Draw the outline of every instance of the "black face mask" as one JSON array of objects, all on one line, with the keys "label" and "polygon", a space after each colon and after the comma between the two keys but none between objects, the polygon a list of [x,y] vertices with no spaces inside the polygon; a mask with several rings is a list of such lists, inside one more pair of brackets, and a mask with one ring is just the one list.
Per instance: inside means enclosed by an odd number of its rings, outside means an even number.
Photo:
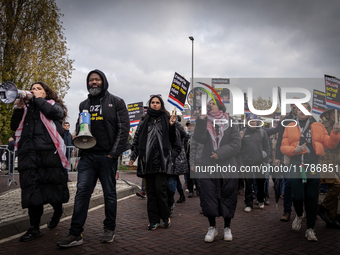
[{"label": "black face mask", "polygon": [[91,88],[89,89],[89,93],[93,96],[97,96],[98,95],[102,92],[102,88],[101,87],[97,87],[95,88]]}]

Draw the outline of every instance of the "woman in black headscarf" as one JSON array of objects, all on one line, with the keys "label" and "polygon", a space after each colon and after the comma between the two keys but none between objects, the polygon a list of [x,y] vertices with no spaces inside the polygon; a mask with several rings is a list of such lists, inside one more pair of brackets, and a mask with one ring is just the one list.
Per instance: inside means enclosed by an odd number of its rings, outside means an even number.
[{"label": "woman in black headscarf", "polygon": [[167,191],[168,187],[168,175],[172,173],[172,166],[174,159],[181,151],[180,141],[176,136],[176,129],[175,125],[176,115],[170,117],[169,113],[165,110],[163,99],[158,95],[152,95],[149,101],[149,107],[146,114],[140,122],[136,131],[132,145],[132,154],[129,163],[131,167],[138,156],[137,176],[145,178],[146,182],[147,196],[147,206],[149,222],[148,229],[153,230],[157,228],[161,219],[164,227],[169,227],[171,223],[169,218],[170,214],[168,203]]}]

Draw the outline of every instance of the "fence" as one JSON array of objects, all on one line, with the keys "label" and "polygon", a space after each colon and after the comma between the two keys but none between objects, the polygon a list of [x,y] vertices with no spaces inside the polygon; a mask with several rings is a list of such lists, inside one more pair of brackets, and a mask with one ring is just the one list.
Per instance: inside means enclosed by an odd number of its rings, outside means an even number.
[{"label": "fence", "polygon": [[[0,173],[0,177],[4,177],[7,178],[7,186],[9,186],[13,183],[17,184],[16,180],[15,179],[15,175],[19,173],[15,173],[15,168],[17,168],[17,162],[14,152],[10,151],[7,147],[7,145],[1,145],[0,148],[1,164]],[[4,172],[8,171],[7,172],[7,173]]]}]

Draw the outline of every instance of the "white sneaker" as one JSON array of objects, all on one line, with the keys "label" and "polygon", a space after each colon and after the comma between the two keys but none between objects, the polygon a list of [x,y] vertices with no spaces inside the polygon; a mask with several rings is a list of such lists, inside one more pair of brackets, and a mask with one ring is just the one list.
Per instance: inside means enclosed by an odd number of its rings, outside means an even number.
[{"label": "white sneaker", "polygon": [[260,209],[263,209],[264,207],[264,202],[260,203],[258,205]]},{"label": "white sneaker", "polygon": [[292,223],[292,229],[296,231],[299,231],[301,227],[301,223],[302,221],[305,217],[305,213],[303,213],[303,214],[300,218],[297,214],[293,222]]},{"label": "white sneaker", "polygon": [[215,237],[218,233],[218,231],[216,227],[210,227],[209,226],[208,231],[206,235],[204,240],[206,241],[204,242],[213,242]]},{"label": "white sneaker", "polygon": [[316,238],[315,231],[311,228],[310,228],[306,230],[305,237],[306,237],[308,241],[312,241],[316,242],[317,240],[317,236]]},{"label": "white sneaker", "polygon": [[244,212],[247,212],[248,213],[252,211],[252,208],[247,206],[244,210]]},{"label": "white sneaker", "polygon": [[227,228],[224,228],[224,240],[227,241],[232,241],[232,237],[231,230],[229,227],[225,227]]}]

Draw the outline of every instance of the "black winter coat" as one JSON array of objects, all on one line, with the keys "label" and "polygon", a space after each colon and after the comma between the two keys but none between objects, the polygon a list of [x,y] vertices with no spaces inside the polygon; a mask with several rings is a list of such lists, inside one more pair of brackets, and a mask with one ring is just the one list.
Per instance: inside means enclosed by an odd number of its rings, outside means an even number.
[{"label": "black winter coat", "polygon": [[[61,161],[55,146],[48,132],[40,118],[40,111],[44,114],[46,118],[53,120],[56,125],[58,133],[63,136],[62,120],[64,112],[62,106],[58,103],[52,105],[42,98],[36,98],[29,104],[24,122],[20,142],[19,140],[17,153],[18,159],[18,170],[20,174],[20,181],[22,201],[22,207],[26,208],[30,206],[51,203],[66,203],[69,199],[69,192],[67,184],[68,176],[66,169],[63,168]],[[18,127],[24,113],[24,109],[18,109],[13,112],[11,123],[11,128],[14,132]]]},{"label": "black winter coat", "polygon": [[[137,128],[132,144],[132,149],[131,160],[135,161],[138,156],[137,173],[137,177],[145,177],[145,175],[160,173],[165,173],[171,175],[173,174],[173,165],[174,159],[181,153],[181,148],[180,139],[177,138],[176,133],[176,129],[175,125],[169,127],[169,134],[170,148],[168,151],[162,150],[157,146],[162,143],[162,128],[161,117],[154,121],[150,116],[146,122],[143,118],[140,122]],[[140,148],[140,137],[139,135],[142,125],[148,125],[148,134],[147,138],[146,151],[142,151]]]},{"label": "black winter coat", "polygon": [[[223,178],[200,178],[200,197],[202,210],[204,215],[215,217],[221,216],[224,218],[233,218],[237,203],[238,181],[238,173],[230,173],[228,172],[223,174]],[[220,166],[236,166],[237,165],[235,157],[239,152],[241,145],[241,139],[236,126],[229,127],[225,132],[220,144],[220,147],[215,151],[213,148],[211,137],[207,129],[207,119],[202,120],[197,118],[196,123],[196,127],[193,136],[194,140],[204,145],[200,163],[206,166],[214,166],[217,164]],[[217,160],[210,158],[213,152],[218,153],[219,159]]]}]

